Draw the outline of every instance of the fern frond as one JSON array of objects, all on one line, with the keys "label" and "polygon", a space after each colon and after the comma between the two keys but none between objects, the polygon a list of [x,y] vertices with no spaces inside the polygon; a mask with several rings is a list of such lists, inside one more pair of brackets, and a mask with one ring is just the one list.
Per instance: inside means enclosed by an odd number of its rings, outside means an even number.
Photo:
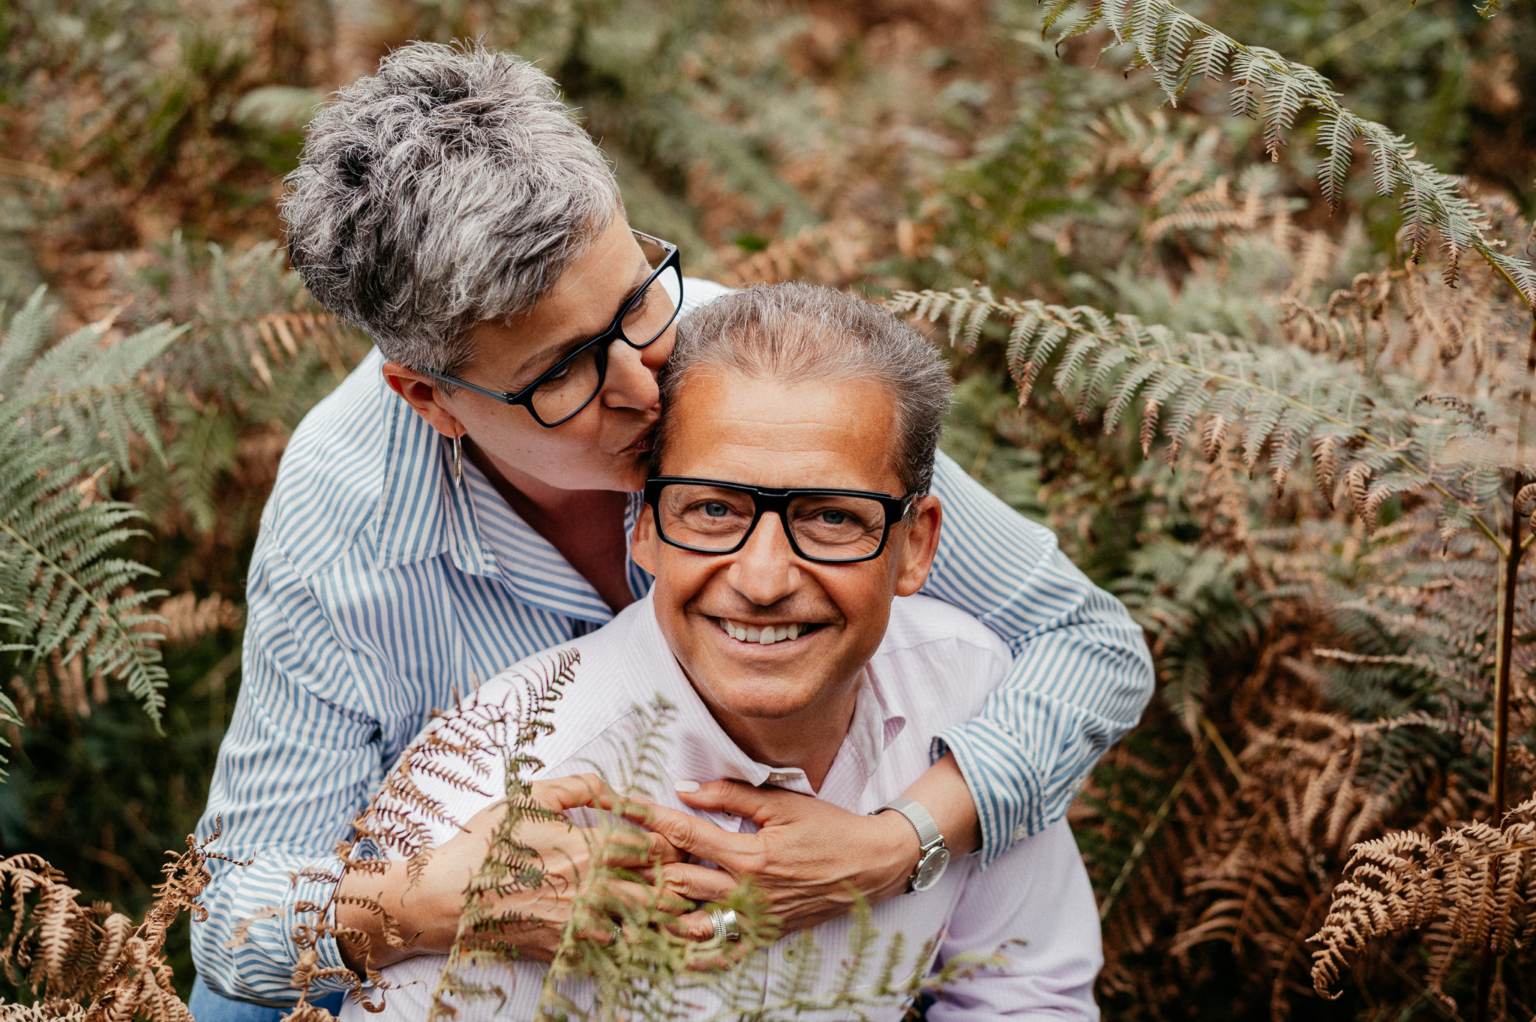
[{"label": "fern frond", "polygon": [[130,440],[136,436],[158,451],[157,430],[137,376],[181,332],[165,326],[152,327],[103,349],[101,330],[91,327],[76,332],[49,350],[39,341],[52,317],[38,292],[12,321],[0,352],[20,383],[3,401],[10,411],[0,422],[0,604],[13,608],[4,623],[13,649],[24,649],[34,660],[59,655],[63,664],[82,658],[84,674],[110,676],[124,683],[158,726],[165,678],[148,603],[163,593],[129,589],[151,572],[140,564],[109,555],[124,540],[143,533],[133,526],[139,515],[131,505],[97,499],[95,480],[104,466],[130,467]]},{"label": "fern frond", "polygon": [[1366,482],[1373,475],[1394,474],[1389,494],[1424,486],[1446,494],[1447,467],[1438,461],[1443,449],[1405,394],[1383,392],[1381,381],[1311,352],[1289,347],[1254,346],[1216,334],[1180,334],[1124,314],[1113,318],[1088,307],[1070,308],[958,289],[948,292],[897,292],[887,306],[897,313],[941,312],[952,321],[977,322],[982,312],[1011,324],[1008,359],[1023,399],[1029,395],[1041,371],[1053,363],[1052,388],[1074,398],[1080,418],[1103,406],[1106,430],[1114,430],[1137,397],[1146,401],[1140,436],[1147,447],[1160,423],[1172,456],[1196,435],[1208,459],[1214,459],[1226,445],[1231,429],[1250,473],[1268,456],[1277,482],[1282,484],[1295,460],[1307,452],[1319,459],[1319,479],[1333,477],[1343,453],[1357,448],[1349,468],[1354,508],[1369,522],[1384,496],[1371,506]]},{"label": "fern frond", "polygon": [[1402,932],[1428,928],[1439,936],[1430,971],[1441,971],[1452,957],[1484,949],[1498,956],[1510,952],[1517,942],[1536,938],[1536,903],[1529,895],[1536,890],[1536,798],[1514,809],[1497,828],[1481,821],[1456,827],[1433,842],[1418,833],[1395,833],[1357,846],[1335,891],[1328,916],[1311,941],[1321,946],[1314,953],[1312,976],[1317,993],[1334,1000],[1340,995],[1336,988],[1352,960],[1373,940]]},{"label": "fern frond", "polygon": [[[1462,194],[1457,181],[1416,158],[1415,147],[1383,125],[1360,117],[1344,106],[1338,93],[1314,68],[1288,60],[1274,50],[1242,44],[1165,0],[1135,0],[1128,2],[1081,0],[1086,16],[1058,36],[1058,43],[1102,22],[1114,33],[1115,43],[1134,47],[1127,69],[1151,66],[1154,80],[1172,101],[1177,101],[1197,72],[1208,80],[1218,77],[1225,63],[1232,86],[1231,113],[1262,120],[1265,150],[1274,160],[1301,110],[1308,107],[1320,113],[1319,143],[1330,151],[1320,168],[1325,197],[1335,206],[1342,181],[1353,159],[1352,140],[1360,137],[1371,157],[1376,188],[1385,196],[1407,187],[1403,213],[1416,258],[1433,231],[1446,236],[1447,281],[1454,281],[1461,252],[1471,249],[1496,269],[1532,310],[1536,312],[1536,278],[1528,261],[1499,251],[1499,244],[1485,236],[1492,228],[1487,216]],[[1069,8],[1056,4],[1047,30],[1065,17]]]}]

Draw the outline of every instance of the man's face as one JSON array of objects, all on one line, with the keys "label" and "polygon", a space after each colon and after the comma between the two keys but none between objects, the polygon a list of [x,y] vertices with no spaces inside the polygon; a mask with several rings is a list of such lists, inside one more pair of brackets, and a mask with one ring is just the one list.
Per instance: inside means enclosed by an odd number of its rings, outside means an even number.
[{"label": "man's face", "polygon": [[[669,644],[703,699],[730,732],[732,720],[772,720],[844,712],[851,704],[861,669],[884,637],[892,596],[915,593],[925,580],[937,541],[940,514],[937,498],[923,497],[903,522],[894,526],[882,556],[859,564],[820,564],[801,559],[791,550],[779,515],[764,514],[741,551],[727,555],[700,554],[670,546],[659,538],[649,508],[637,524],[633,553],[636,561],[656,576],[655,609]],[[704,370],[690,377],[667,412],[669,435],[662,473],[762,486],[856,489],[904,495],[893,464],[896,406],[885,387],[866,381],[784,383],[750,380],[728,372]],[[728,635],[727,622],[733,629],[796,628],[799,636],[765,644]]]},{"label": "man's face", "polygon": [[[383,367],[387,380],[439,431],[450,436],[464,433],[512,484],[527,493],[542,486],[560,490],[636,490],[642,486],[660,407],[655,375],[674,347],[675,323],[653,343],[639,351],[620,341],[609,347],[607,376],[601,393],[573,418],[552,429],[540,426],[526,410],[462,389],[446,397],[430,378],[391,362]],[[481,322],[471,332],[477,354],[460,376],[468,382],[503,393],[520,391],[572,349],[604,331],[652,270],[623,217],[617,215],[580,258],[569,265],[548,295],[527,313],[507,323]]]}]

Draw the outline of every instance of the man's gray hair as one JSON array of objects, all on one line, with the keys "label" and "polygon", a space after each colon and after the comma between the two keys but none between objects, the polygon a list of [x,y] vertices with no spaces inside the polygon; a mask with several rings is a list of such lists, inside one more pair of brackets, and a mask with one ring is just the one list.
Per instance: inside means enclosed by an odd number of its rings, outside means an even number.
[{"label": "man's gray hair", "polygon": [[531,308],[623,207],[610,166],[585,131],[572,121],[550,77],[528,62],[472,44],[456,46],[417,42],[394,51],[382,61],[376,76],[362,78],[341,90],[310,124],[300,166],[286,179],[291,189],[283,204],[291,262],[315,297],[337,315],[367,331],[387,357],[416,369],[453,374],[467,364],[473,350],[467,329],[479,321],[506,318]]},{"label": "man's gray hair", "polygon": [[940,353],[912,327],[869,301],[828,288],[791,282],[731,292],[690,312],[680,320],[675,348],[660,377],[663,414],[653,457],[659,466],[668,438],[666,409],[697,372],[719,368],[748,378],[782,382],[866,380],[884,385],[896,403],[897,450],[892,451],[895,469],[906,492],[925,494],[931,485],[936,449],[952,393],[951,377]]}]

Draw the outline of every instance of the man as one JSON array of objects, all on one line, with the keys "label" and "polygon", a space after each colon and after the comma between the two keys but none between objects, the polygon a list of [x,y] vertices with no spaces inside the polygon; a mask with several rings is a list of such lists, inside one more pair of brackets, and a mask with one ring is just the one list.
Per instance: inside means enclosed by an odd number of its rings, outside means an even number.
[{"label": "man", "polygon": [[[663,783],[683,789],[699,775],[783,787],[861,814],[915,812],[914,830],[928,821],[897,798],[929,765],[939,733],[976,713],[1010,665],[1008,649],[993,632],[951,607],[919,595],[939,543],[941,500],[926,493],[950,385],[943,362],[920,336],[874,306],[827,289],[788,284],[731,294],[686,318],[663,387],[666,412],[631,554],[655,579],[652,590],[602,629],[500,675],[470,697],[465,723],[518,705],[528,679],[565,649],[580,654],[575,676],[551,713],[552,732],[530,746],[550,778],[589,766],[617,778],[641,708],[658,696],[675,707],[675,721],[659,758]],[[937,936],[936,965],[962,954],[1004,953],[1008,963],[942,989],[928,1019],[1097,1018],[1090,988],[1102,958],[1093,895],[1070,832],[1063,820],[1015,845],[981,873],[976,855],[919,869],[911,893],[884,901],[870,915],[880,939],[865,951],[867,1017],[901,1018],[905,1005],[875,998],[870,988],[898,933],[904,941],[894,981],[931,964],[917,956]],[[448,1002],[466,1018],[533,1018],[547,967],[522,960],[471,973],[471,982],[507,996]],[[429,845],[448,839],[499,795],[444,782],[442,770],[411,773],[422,794],[445,807],[435,820],[403,801],[393,809],[430,830]],[[386,969],[385,1019],[426,1019],[445,958],[413,958]],[[730,995],[776,1018],[790,1013],[774,1000],[801,944],[783,939],[744,964],[745,978],[729,981]],[[852,947],[850,919],[843,916],[810,931],[822,950],[819,966],[796,1000],[830,1007]],[[724,1006],[709,990],[688,989],[686,1018],[715,1018]],[[593,989],[580,981],[560,991],[583,1009],[592,1007]],[[500,778],[499,759],[482,753],[483,777]],[[356,1001],[342,1015],[352,1022],[374,1017]],[[944,684],[932,681],[936,665],[949,671]]]},{"label": "man", "polygon": [[[314,122],[285,207],[292,262],[318,300],[371,334],[380,348],[304,420],[288,446],[251,563],[241,691],[199,832],[222,828],[219,850],[250,865],[216,863],[204,899],[209,918],[193,928],[198,1022],[269,1018],[228,999],[272,1006],[292,1003],[299,907],[331,897],[318,872],[337,869],[334,847],[430,712],[524,658],[597,628],[648,591],[650,579],[627,550],[660,410],[656,376],[672,349],[677,310],[722,289],[680,277],[675,246],[630,230],[610,168],[534,66],[480,49],[414,44],[390,54],[377,75],[344,88]],[[933,483],[949,518],[924,592],[970,613],[1010,645],[1015,663],[976,716],[943,732],[945,754],[905,794],[928,808],[954,855],[979,848],[984,865],[1062,816],[1084,775],[1107,745],[1135,723],[1153,687],[1150,660],[1140,628],[1061,556],[1049,531],[1021,519],[941,456]],[[667,867],[668,886],[693,900],[717,899],[749,866],[773,911],[795,930],[846,913],[855,889],[874,903],[900,892],[923,852],[911,828],[890,814],[870,818],[789,791],[767,795],[752,849],[717,847],[727,834],[696,825],[650,848],[674,861],[690,852],[722,866],[724,873],[676,860]],[[446,948],[457,928],[464,877],[483,851],[462,836],[447,843],[407,898],[404,872],[349,879],[348,895],[380,898],[415,942],[411,953],[383,946],[377,917],[344,901],[335,921],[370,936],[374,965]],[[733,814],[766,798],[747,786],[704,778],[687,803]],[[547,960],[563,928],[564,903],[537,907],[545,924],[516,934],[522,953]],[[360,968],[362,948],[325,938],[314,948],[323,968]],[[561,827],[527,827],[523,837],[538,849],[567,838]],[[536,792],[560,810],[563,788],[547,784]],[[684,924],[707,935],[709,921],[694,913]],[[948,684],[949,670],[935,664],[931,684]]]}]

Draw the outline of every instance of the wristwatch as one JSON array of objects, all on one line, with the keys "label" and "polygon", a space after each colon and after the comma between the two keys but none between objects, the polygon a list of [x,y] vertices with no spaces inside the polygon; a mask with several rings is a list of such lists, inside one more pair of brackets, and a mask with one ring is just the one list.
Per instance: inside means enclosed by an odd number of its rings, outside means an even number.
[{"label": "wristwatch", "polygon": [[916,829],[920,845],[920,856],[914,871],[909,879],[908,890],[921,892],[932,888],[944,874],[951,857],[943,836],[929,812],[919,803],[909,798],[897,797],[870,814],[875,815],[891,809],[899,813]]}]

